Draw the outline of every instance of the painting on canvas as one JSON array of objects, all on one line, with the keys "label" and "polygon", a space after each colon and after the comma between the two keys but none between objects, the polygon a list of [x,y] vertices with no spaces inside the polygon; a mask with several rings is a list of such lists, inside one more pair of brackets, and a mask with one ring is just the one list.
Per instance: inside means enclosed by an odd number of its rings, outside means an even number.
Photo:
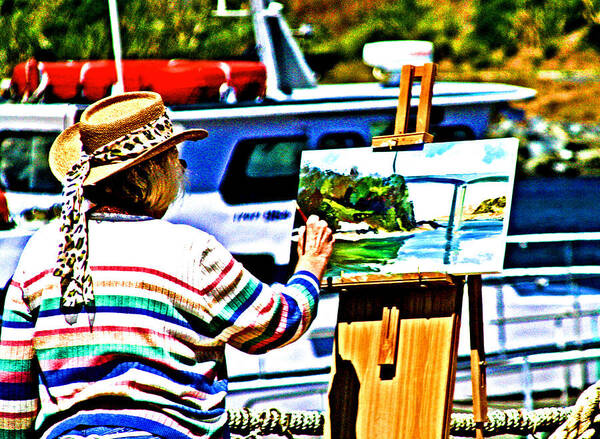
[{"label": "painting on canvas", "polygon": [[421,150],[376,152],[368,148],[303,151],[302,156],[298,197],[298,206],[305,215],[316,214],[327,221],[334,231],[335,241],[333,254],[325,276],[335,283],[350,283],[366,280],[391,280],[405,273],[441,272],[452,274],[494,273],[502,269],[516,162],[518,140],[513,138],[425,144]]}]

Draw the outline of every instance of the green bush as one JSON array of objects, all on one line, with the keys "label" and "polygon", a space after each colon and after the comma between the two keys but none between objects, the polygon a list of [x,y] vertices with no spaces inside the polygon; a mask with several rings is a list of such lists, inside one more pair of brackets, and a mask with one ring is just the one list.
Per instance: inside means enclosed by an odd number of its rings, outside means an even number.
[{"label": "green bush", "polygon": [[[580,29],[585,31],[584,44],[600,51],[599,0],[475,0],[468,4],[468,11],[457,11],[457,5],[466,3],[453,0],[434,2],[422,0],[385,0],[380,2],[364,1],[364,8],[319,0],[281,0],[284,4],[284,14],[294,28],[307,21],[301,14],[322,13],[323,20],[314,20],[314,37],[299,42],[306,53],[319,56],[320,69],[324,70],[341,60],[345,62],[360,60],[364,44],[378,40],[423,39],[433,41],[435,61],[449,59],[458,64],[466,63],[480,68],[498,65],[525,46],[538,49],[541,57],[550,58],[556,55],[565,35]],[[215,59],[239,56],[254,46],[251,19],[214,17],[211,12],[216,6],[216,0],[128,0],[118,2],[123,55],[129,58],[184,58]],[[0,75],[9,76],[13,66],[33,56],[41,60],[113,58],[108,12],[108,3],[104,0],[51,0],[43,2],[31,0],[2,0],[0,6]],[[247,6],[247,0],[227,0],[228,7],[234,9]],[[326,17],[338,24],[331,27]]]},{"label": "green bush", "polygon": [[341,46],[347,58],[361,58],[364,44],[375,41],[394,40],[427,39],[432,36],[429,32],[429,26],[423,26],[427,21],[431,8],[415,0],[401,0],[389,3],[382,3],[380,7],[372,9],[366,13],[364,21],[354,26],[341,37]]},{"label": "green bush", "polygon": [[[123,56],[129,58],[197,58],[202,59],[230,57],[240,55],[249,46],[254,46],[251,23],[248,18],[221,18],[212,16],[211,11],[215,6],[211,0],[130,0],[118,2]],[[0,35],[0,75],[9,76],[14,65],[33,56],[40,60],[91,59],[114,58],[107,1],[93,0],[55,0],[44,2],[29,0],[9,0],[1,3],[0,27],[4,30]]]}]

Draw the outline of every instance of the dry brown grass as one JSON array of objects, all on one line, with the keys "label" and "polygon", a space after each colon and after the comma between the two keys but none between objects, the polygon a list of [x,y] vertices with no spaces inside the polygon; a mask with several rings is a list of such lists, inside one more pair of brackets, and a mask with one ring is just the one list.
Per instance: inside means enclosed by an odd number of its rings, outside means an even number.
[{"label": "dry brown grass", "polygon": [[528,115],[538,115],[550,120],[590,123],[600,123],[600,81],[596,80],[583,81],[557,81],[539,80],[533,86],[538,92],[536,98],[529,102],[517,104],[524,109]]}]

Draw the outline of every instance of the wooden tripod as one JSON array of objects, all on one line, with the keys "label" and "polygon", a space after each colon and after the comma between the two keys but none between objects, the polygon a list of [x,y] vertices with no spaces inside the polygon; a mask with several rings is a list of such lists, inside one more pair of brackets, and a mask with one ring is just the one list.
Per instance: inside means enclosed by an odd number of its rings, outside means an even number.
[{"label": "wooden tripod", "polygon": [[[471,360],[474,412],[478,437],[483,438],[483,424],[487,415],[481,296],[481,275],[453,276],[442,273],[411,273],[393,281],[356,283],[341,287],[328,406],[324,437],[334,439],[412,438],[427,439],[448,439],[456,372],[458,342],[464,285],[467,284],[470,308]],[[408,145],[431,142],[434,138],[428,131],[436,64],[427,64],[421,67],[406,66],[402,69],[398,110],[394,135],[373,138],[373,149],[378,150],[402,149]],[[407,133],[413,78],[421,78],[421,89],[416,126],[417,132]]]}]

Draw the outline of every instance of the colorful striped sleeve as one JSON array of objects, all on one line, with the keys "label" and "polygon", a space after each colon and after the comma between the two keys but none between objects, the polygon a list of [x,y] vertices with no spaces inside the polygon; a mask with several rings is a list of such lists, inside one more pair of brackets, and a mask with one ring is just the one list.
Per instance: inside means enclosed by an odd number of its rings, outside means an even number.
[{"label": "colorful striped sleeve", "polygon": [[210,330],[217,339],[248,353],[259,354],[292,342],[301,336],[307,329],[316,315],[319,291],[318,279],[312,273],[305,271],[295,273],[285,285],[277,284],[270,286],[261,282],[246,270],[219,244],[215,242],[209,247],[210,251],[205,250],[202,264],[209,278],[213,279],[208,309],[211,316]]},{"label": "colorful striped sleeve", "polygon": [[15,439],[24,438],[31,434],[39,403],[36,378],[32,369],[32,361],[34,352],[32,339],[34,328],[34,322],[30,311],[23,299],[23,293],[22,284],[12,280],[7,292],[0,333],[0,438],[8,438]]}]

